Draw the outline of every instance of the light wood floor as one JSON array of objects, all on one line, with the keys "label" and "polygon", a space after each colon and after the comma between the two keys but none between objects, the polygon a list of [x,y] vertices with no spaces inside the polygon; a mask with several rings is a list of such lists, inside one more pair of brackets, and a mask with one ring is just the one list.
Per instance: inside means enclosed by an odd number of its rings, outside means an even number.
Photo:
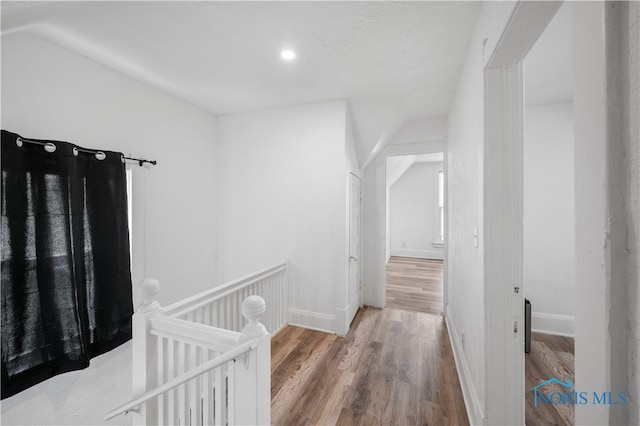
[{"label": "light wood floor", "polygon": [[[573,384],[575,382],[574,367],[574,339],[568,337],[556,336],[539,333],[532,333],[531,352],[525,355],[525,364],[526,372],[525,379],[526,391],[552,377],[557,378],[565,382],[569,378]],[[574,425],[574,405],[556,405],[540,403],[535,408],[533,393],[528,391],[525,398],[526,406],[526,425]],[[544,392],[552,392],[557,391],[562,392],[566,390],[561,385],[551,384],[544,387]]]},{"label": "light wood floor", "polygon": [[468,422],[445,323],[442,316],[400,310],[365,307],[358,312],[347,336],[343,337],[291,326],[287,326],[272,338],[272,423],[276,425],[464,425]]},{"label": "light wood floor", "polygon": [[413,258],[392,256],[388,262],[386,271],[387,277],[387,307],[412,311],[442,315],[443,307],[443,260],[437,260]]},{"label": "light wood floor", "polygon": [[[345,337],[295,327],[287,326],[272,338],[272,424],[277,425],[418,425],[467,425],[468,421],[443,316],[415,311],[432,308],[439,314],[442,308],[442,297],[420,294],[437,292],[432,290],[413,290],[393,283],[387,294],[387,310],[365,307],[358,312],[349,332]],[[574,344],[571,338],[532,333],[532,352],[526,355],[526,390],[552,377],[574,380]],[[392,258],[387,269],[388,285],[390,280],[413,282],[422,274],[431,275],[431,283],[435,289],[438,275],[442,293],[442,261],[427,261],[427,266],[420,264],[421,259]],[[574,410],[572,405],[539,405],[534,408],[532,392],[526,394],[526,425],[574,425]],[[390,298],[394,290],[393,286],[400,287],[398,294]],[[564,391],[549,385],[547,391]]]}]

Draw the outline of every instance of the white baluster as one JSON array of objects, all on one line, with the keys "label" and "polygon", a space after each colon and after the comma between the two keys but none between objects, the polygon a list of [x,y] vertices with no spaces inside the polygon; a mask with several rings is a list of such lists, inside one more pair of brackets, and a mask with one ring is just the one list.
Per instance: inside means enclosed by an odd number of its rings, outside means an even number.
[{"label": "white baluster", "polygon": [[[200,423],[195,420],[200,417],[197,413],[199,412],[198,408],[200,403],[200,396],[198,384],[199,378],[198,379],[194,379],[188,382],[189,400],[189,424],[194,425]],[[190,345],[189,348],[188,358],[189,369],[194,369],[197,365],[197,345]]]},{"label": "white baluster", "polygon": [[278,307],[274,303],[275,298],[273,297],[274,293],[275,283],[275,278],[273,275],[268,278],[268,288],[267,292],[269,304],[269,309],[267,310],[268,316],[268,320],[267,324],[269,330],[276,330],[276,323],[274,313],[275,315],[275,307]]},{"label": "white baluster", "polygon": [[[204,400],[203,383],[206,376],[206,372],[205,374],[197,377],[196,382],[195,398],[196,402],[195,404],[196,408],[194,415],[196,425],[202,425],[207,424],[203,422],[204,416]],[[204,348],[198,346],[196,349],[195,365],[199,366],[204,363]]]},{"label": "white baluster", "polygon": [[[157,380],[158,385],[163,384],[165,375],[164,372],[165,368],[164,341],[163,337],[157,336]],[[160,395],[157,400],[157,420],[159,425],[164,424],[164,407],[165,395]]]},{"label": "white baluster", "polygon": [[[167,346],[168,351],[167,372],[167,377],[168,381],[176,377],[177,373],[175,360],[176,346],[176,342],[172,339],[168,339]],[[175,397],[176,393],[175,389],[168,390],[166,401],[167,399],[168,423],[173,424],[177,424],[176,405],[176,399]]]},{"label": "white baluster", "polygon": [[[185,404],[186,400],[186,384],[182,384],[177,387],[178,403],[177,412],[179,421],[177,422],[181,425],[186,425],[185,407],[188,407],[188,404]],[[185,348],[186,343],[183,341],[178,341],[177,362],[177,375],[180,376],[186,371],[187,367],[186,365]]]},{"label": "white baluster", "polygon": [[282,304],[284,315],[283,321],[283,325],[287,323],[290,318],[289,307],[291,306],[290,279],[291,274],[288,263],[286,268],[283,272],[282,284],[283,294]]},{"label": "white baluster", "polygon": [[230,305],[231,305],[230,298],[228,296],[223,299],[224,300],[223,305],[224,303],[224,314],[225,312],[224,320],[223,324],[219,327],[227,329],[232,329],[232,321]]},{"label": "white baluster", "polygon": [[227,375],[227,365],[225,364],[215,370],[215,403],[214,407],[215,413],[215,425],[226,425],[228,422],[228,412],[229,406],[227,402],[227,383],[226,379]]},{"label": "white baluster", "polygon": [[[202,385],[203,389],[202,393],[203,403],[203,424],[208,425],[213,424],[213,414],[212,416],[213,408],[213,373],[210,371],[204,375]],[[203,361],[205,362],[212,359],[211,350],[207,349],[202,349],[204,350],[203,357]]]},{"label": "white baluster", "polygon": [[[138,295],[142,301],[132,318],[132,333],[133,337],[132,346],[132,389],[134,397],[142,396],[146,391],[154,388],[157,384],[156,374],[157,370],[156,361],[154,356],[157,343],[157,339],[149,334],[149,318],[159,312],[161,307],[156,298],[161,286],[156,279],[147,278],[138,284]],[[144,425],[157,423],[155,401],[151,401],[147,404],[143,404],[135,415],[133,420],[134,424]]]},{"label": "white baluster", "polygon": [[285,322],[286,311],[287,307],[284,301],[284,288],[283,284],[284,280],[284,272],[280,272],[278,275],[277,288],[278,286],[278,293],[277,298],[278,302],[278,329],[282,328]]}]

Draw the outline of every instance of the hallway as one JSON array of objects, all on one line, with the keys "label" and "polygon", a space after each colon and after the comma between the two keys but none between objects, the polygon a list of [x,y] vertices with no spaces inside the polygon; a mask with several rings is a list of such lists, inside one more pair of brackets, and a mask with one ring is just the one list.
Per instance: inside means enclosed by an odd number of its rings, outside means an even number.
[{"label": "hallway", "polygon": [[272,424],[277,425],[314,425],[359,424],[367,425],[412,424],[462,425],[468,422],[445,323],[441,316],[400,310],[365,307],[358,312],[349,332],[345,337],[295,327],[287,326],[272,338]]}]

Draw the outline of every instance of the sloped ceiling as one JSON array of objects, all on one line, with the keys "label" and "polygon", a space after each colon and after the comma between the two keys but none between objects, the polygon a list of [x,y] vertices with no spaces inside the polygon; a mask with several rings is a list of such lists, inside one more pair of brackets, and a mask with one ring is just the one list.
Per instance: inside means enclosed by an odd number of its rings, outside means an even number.
[{"label": "sloped ceiling", "polygon": [[444,157],[443,153],[429,153],[431,154],[408,155],[387,157],[386,162],[386,185],[387,189],[397,182],[414,164],[421,163],[441,163],[444,161]]},{"label": "sloped ceiling", "polygon": [[[183,1],[91,2],[2,2],[2,33],[29,31],[84,55],[218,115],[335,99],[348,99],[352,114],[358,156],[361,165],[377,143],[385,143],[408,121],[420,118],[446,116],[480,8],[479,2],[231,2]],[[298,58],[289,64],[281,60],[279,54],[284,47],[295,50]]]}]

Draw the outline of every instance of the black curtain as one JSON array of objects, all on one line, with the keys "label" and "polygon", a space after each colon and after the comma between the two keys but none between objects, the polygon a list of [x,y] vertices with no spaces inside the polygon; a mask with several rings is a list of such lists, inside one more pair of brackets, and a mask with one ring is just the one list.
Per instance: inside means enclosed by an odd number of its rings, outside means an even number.
[{"label": "black curtain", "polygon": [[120,153],[104,151],[106,158],[100,161],[91,153],[73,153],[75,145],[52,140],[57,149],[52,153],[46,152],[43,146],[24,142],[22,148],[16,145],[17,134],[2,130],[1,138],[2,148],[1,236],[2,240],[1,277],[2,302],[1,306],[2,398],[8,397],[54,375],[87,367],[91,358],[110,350],[131,338],[132,294],[130,264],[125,166]]}]

